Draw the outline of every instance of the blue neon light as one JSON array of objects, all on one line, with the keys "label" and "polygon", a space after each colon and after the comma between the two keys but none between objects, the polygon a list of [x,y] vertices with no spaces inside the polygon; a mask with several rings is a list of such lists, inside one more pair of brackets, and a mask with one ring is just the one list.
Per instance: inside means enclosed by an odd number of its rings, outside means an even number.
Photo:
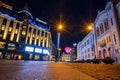
[{"label": "blue neon light", "polygon": [[9,14],[5,14],[1,12],[0,11],[0,15],[10,18],[14,20],[16,20],[16,18],[8,15]]}]

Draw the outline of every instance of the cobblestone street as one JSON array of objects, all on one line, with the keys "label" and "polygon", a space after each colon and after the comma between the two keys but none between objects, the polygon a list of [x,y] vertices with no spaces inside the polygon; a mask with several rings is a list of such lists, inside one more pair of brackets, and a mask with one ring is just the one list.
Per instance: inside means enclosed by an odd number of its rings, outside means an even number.
[{"label": "cobblestone street", "polygon": [[51,62],[34,61],[20,61],[0,60],[0,80],[120,80],[120,65],[118,64],[109,65],[101,64],[83,64],[75,63],[71,63]]},{"label": "cobblestone street", "polygon": [[32,61],[26,61],[28,62],[20,61],[14,61],[0,60],[0,80],[95,80],[95,79],[75,69],[72,69],[72,67],[70,67],[62,63],[58,62],[59,63],[52,62],[48,62]]}]

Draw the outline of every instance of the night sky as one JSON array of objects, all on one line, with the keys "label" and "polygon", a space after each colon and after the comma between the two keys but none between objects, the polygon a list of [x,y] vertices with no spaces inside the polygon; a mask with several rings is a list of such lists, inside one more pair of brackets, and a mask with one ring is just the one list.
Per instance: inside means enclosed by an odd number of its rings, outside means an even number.
[{"label": "night sky", "polygon": [[17,11],[15,12],[22,10],[25,4],[28,3],[30,11],[34,17],[37,17],[42,20],[47,22],[50,26],[52,33],[52,39],[55,45],[56,45],[57,39],[56,24],[60,19],[60,15],[62,19],[62,21],[66,24],[64,25],[64,29],[61,33],[61,47],[63,48],[67,46],[72,46],[73,43],[77,43],[83,39],[88,32],[85,30],[85,26],[90,23],[94,21],[97,15],[97,12],[103,10],[105,7],[107,1],[111,1],[109,0],[4,0],[2,1],[14,7],[14,11]]}]

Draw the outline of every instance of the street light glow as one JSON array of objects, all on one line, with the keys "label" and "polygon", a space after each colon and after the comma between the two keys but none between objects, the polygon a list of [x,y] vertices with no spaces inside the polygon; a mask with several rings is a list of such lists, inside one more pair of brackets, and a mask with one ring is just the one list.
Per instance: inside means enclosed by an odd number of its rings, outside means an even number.
[{"label": "street light glow", "polygon": [[60,31],[62,29],[62,25],[60,24],[58,28],[59,28]]},{"label": "street light glow", "polygon": [[88,27],[88,30],[92,30],[92,26],[90,24]]}]

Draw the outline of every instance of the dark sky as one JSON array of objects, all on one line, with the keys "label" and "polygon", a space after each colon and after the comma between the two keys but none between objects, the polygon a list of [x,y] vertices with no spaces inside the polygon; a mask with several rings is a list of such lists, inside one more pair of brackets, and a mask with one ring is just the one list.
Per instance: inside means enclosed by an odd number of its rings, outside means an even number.
[{"label": "dark sky", "polygon": [[100,11],[104,9],[107,1],[111,1],[109,0],[3,0],[3,2],[7,3],[13,6],[15,11],[17,11],[22,10],[25,4],[28,3],[30,11],[34,17],[37,17],[41,19],[42,20],[46,21],[50,25],[52,33],[52,38],[55,45],[56,45],[57,38],[56,25],[55,27],[56,22],[58,22],[60,18],[58,17],[61,15],[62,15],[62,19],[64,23],[65,21],[65,28],[63,32],[61,32],[61,47],[63,48],[67,46],[72,46],[73,43],[77,43],[81,40],[83,39],[87,32],[84,29],[86,25],[85,26],[86,22],[88,24],[91,22],[93,22],[97,14],[98,10]]}]

